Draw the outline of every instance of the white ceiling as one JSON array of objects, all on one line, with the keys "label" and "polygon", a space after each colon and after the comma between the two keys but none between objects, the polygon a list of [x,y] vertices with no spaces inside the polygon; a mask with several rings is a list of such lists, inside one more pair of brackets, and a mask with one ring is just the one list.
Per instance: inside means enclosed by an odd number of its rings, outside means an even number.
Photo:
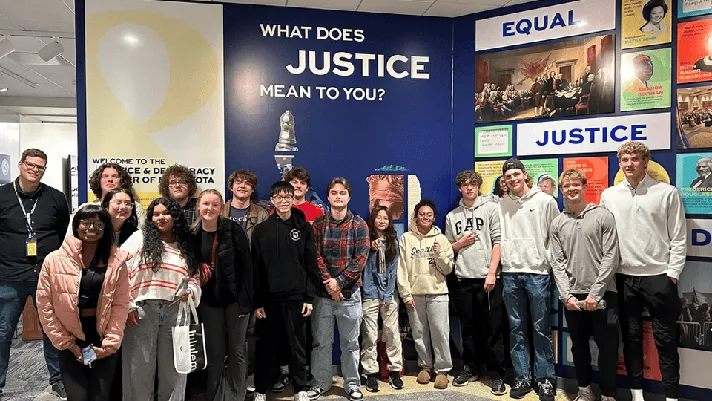
[{"label": "white ceiling", "polygon": [[[76,58],[74,22],[75,18],[74,0],[0,0],[0,40],[7,36],[16,49],[14,53],[0,59],[0,88],[9,88],[4,92],[0,92],[0,121],[17,121],[20,115],[27,116],[35,120],[47,122],[71,122],[76,120]],[[281,6],[425,16],[455,17],[536,0],[218,0],[197,0],[197,1]],[[51,42],[55,37],[64,47],[64,53],[45,63],[37,55],[38,51],[45,45]]]}]

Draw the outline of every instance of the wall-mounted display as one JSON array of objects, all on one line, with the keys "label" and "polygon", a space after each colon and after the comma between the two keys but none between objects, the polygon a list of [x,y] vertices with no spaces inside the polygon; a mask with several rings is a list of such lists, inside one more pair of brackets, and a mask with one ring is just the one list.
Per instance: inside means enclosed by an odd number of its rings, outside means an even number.
[{"label": "wall-mounted display", "polygon": [[712,258],[712,230],[712,219],[686,219],[687,235],[687,256],[690,257]]},{"label": "wall-mounted display", "polygon": [[512,125],[498,125],[496,126],[479,127],[475,129],[475,157],[502,157],[511,156],[512,152]]},{"label": "wall-mounted display", "polygon": [[689,153],[687,154],[678,154],[676,158],[676,185],[681,195],[686,214],[712,214],[712,153]]},{"label": "wall-mounted display", "polygon": [[538,46],[503,51],[476,56],[475,99],[476,123],[606,113],[614,112],[615,70],[615,35],[599,36],[569,40]]},{"label": "wall-mounted display", "polygon": [[366,178],[369,185],[369,210],[373,210],[376,206],[385,206],[390,210],[392,219],[397,220],[401,219],[404,214],[404,175],[375,174]]},{"label": "wall-mounted display", "polygon": [[677,83],[702,82],[712,80],[712,19],[706,19],[697,21],[678,23],[677,46]]},{"label": "wall-mounted display", "polygon": [[678,321],[679,345],[681,347],[712,351],[712,319],[710,315],[712,311],[712,266],[709,262],[687,261],[678,281],[678,294],[681,300],[681,309]]},{"label": "wall-mounted display", "polygon": [[584,195],[587,202],[598,204],[600,203],[601,194],[608,186],[609,171],[608,166],[608,157],[603,156],[599,157],[587,157],[565,158],[563,161],[563,171],[570,169],[577,169],[581,171],[585,174],[587,181],[587,188]]},{"label": "wall-mounted display", "polygon": [[474,167],[475,171],[479,173],[482,176],[483,182],[480,188],[480,193],[485,194],[492,194],[497,186],[504,185],[501,179],[502,171],[502,167],[505,160],[498,160],[494,161],[490,161],[476,162]]},{"label": "wall-mounted display", "polygon": [[678,18],[682,18],[691,16],[702,15],[712,13],[712,0],[678,0]]},{"label": "wall-mounted display", "polygon": [[622,23],[622,48],[625,49],[667,43],[671,42],[671,33],[672,29],[671,20],[671,0],[622,0],[622,11],[621,15]]},{"label": "wall-mounted display", "polygon": [[677,119],[678,141],[678,148],[683,149],[706,148],[712,148],[712,85],[689,88],[681,88],[677,90]]},{"label": "wall-mounted display", "polygon": [[548,193],[557,199],[558,195],[558,178],[559,174],[558,165],[558,158],[550,158],[546,159],[542,159],[522,160],[523,163],[532,180],[532,185],[538,186],[543,177],[551,177],[554,181],[554,185],[545,187],[551,189],[547,191],[542,187],[543,191]]},{"label": "wall-mounted display", "polygon": [[621,58],[621,111],[628,111],[670,107],[671,103],[671,49],[665,48],[623,54]]}]

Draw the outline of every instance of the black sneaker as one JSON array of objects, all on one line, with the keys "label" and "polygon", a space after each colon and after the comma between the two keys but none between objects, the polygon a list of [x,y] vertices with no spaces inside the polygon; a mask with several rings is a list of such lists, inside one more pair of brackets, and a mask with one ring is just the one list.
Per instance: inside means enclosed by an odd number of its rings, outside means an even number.
[{"label": "black sneaker", "polygon": [[272,388],[272,391],[276,393],[280,393],[286,390],[287,386],[290,382],[291,380],[289,374],[281,373],[278,379],[274,384]]},{"label": "black sneaker", "polygon": [[472,374],[468,366],[466,364],[463,370],[457,375],[453,381],[453,386],[465,386],[471,381],[477,380],[477,377]]},{"label": "black sneaker", "polygon": [[52,390],[55,394],[58,397],[62,400],[65,401],[67,400],[67,396],[65,388],[62,382],[60,381],[51,385]]},{"label": "black sneaker", "polygon": [[370,392],[378,392],[379,390],[379,383],[378,379],[377,374],[368,374],[366,378],[366,389]]},{"label": "black sneaker", "polygon": [[511,398],[520,399],[532,391],[532,388],[529,380],[516,380],[514,386],[511,386],[509,394]]},{"label": "black sneaker", "polygon": [[317,385],[313,386],[307,390],[307,397],[312,401],[317,400],[322,395],[326,393],[326,391]]},{"label": "black sneaker", "polygon": [[347,396],[350,401],[362,401],[364,397],[362,393],[358,387],[351,387],[347,392]]},{"label": "black sneaker", "polygon": [[504,395],[506,392],[506,388],[503,379],[500,377],[492,377],[491,380],[491,390],[492,394],[497,395]]},{"label": "black sneaker", "polygon": [[392,388],[396,390],[399,390],[404,388],[404,384],[399,372],[395,371],[389,373],[389,381]]},{"label": "black sneaker", "polygon": [[540,401],[555,401],[555,389],[552,383],[549,379],[544,379],[539,382],[538,389],[538,393]]}]

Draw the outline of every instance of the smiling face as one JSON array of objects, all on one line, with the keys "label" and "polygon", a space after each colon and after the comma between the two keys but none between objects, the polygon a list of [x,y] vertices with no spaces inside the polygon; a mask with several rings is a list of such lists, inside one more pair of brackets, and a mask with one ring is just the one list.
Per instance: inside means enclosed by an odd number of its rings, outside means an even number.
[{"label": "smiling face", "polygon": [[82,219],[79,223],[77,231],[79,239],[85,242],[92,243],[98,242],[103,235],[105,227],[103,223],[98,216]]},{"label": "smiling face", "polygon": [[271,197],[271,201],[275,208],[278,213],[283,214],[289,213],[291,209],[294,202],[294,196],[286,191],[281,191],[276,195]]},{"label": "smiling face", "polygon": [[118,220],[123,222],[130,217],[133,209],[134,205],[129,195],[125,193],[121,192],[114,195],[109,203],[108,208],[108,212],[112,219]]},{"label": "smiling face", "polygon": [[233,194],[238,200],[243,201],[250,199],[254,190],[251,184],[246,180],[240,177],[236,177],[233,183],[231,190]]},{"label": "smiling face", "polygon": [[23,161],[18,164],[19,169],[21,178],[25,181],[31,184],[38,184],[42,178],[46,169],[46,163],[44,159],[37,157],[27,156]]},{"label": "smiling face", "polygon": [[435,217],[433,209],[429,206],[421,206],[417,211],[415,220],[418,228],[420,232],[426,232],[430,230],[432,226]]},{"label": "smiling face", "polygon": [[663,7],[661,6],[656,6],[651,10],[650,17],[650,22],[657,25],[658,24],[662,21],[665,16],[665,11]]},{"label": "smiling face", "polygon": [[207,193],[200,197],[200,199],[197,208],[202,221],[207,222],[213,222],[217,220],[220,214],[222,207],[222,201],[219,196],[211,193]]},{"label": "smiling face", "polygon": [[390,220],[388,216],[388,213],[384,210],[379,210],[379,211],[374,221],[374,225],[376,229],[379,233],[383,232],[388,228]]},{"label": "smiling face", "polygon": [[308,189],[308,186],[306,182],[301,180],[298,178],[293,178],[289,183],[291,184],[294,189],[294,198],[298,200],[303,200]]},{"label": "smiling face", "polygon": [[584,197],[586,188],[581,179],[577,178],[573,178],[569,177],[564,179],[561,188],[563,194],[566,201],[570,203],[576,203],[584,201]]},{"label": "smiling face", "polygon": [[641,155],[633,153],[625,153],[620,155],[619,162],[619,166],[627,179],[631,179],[639,182],[645,176],[648,164],[648,160],[643,158]]},{"label": "smiling face", "polygon": [[328,195],[328,199],[330,204],[332,208],[338,209],[342,208],[346,208],[350,200],[350,196],[348,191],[345,186],[339,183],[335,183],[330,189]]},{"label": "smiling face", "polygon": [[508,188],[508,192],[518,196],[523,192],[526,187],[525,179],[526,177],[524,173],[521,169],[509,169],[504,175],[504,179]]},{"label": "smiling face", "polygon": [[539,187],[542,191],[548,194],[553,196],[555,187],[554,186],[553,181],[549,179],[542,179],[540,183],[539,182]]},{"label": "smiling face", "polygon": [[173,226],[173,219],[168,209],[164,205],[160,204],[156,204],[153,210],[152,222],[158,229],[162,233],[171,233]]}]

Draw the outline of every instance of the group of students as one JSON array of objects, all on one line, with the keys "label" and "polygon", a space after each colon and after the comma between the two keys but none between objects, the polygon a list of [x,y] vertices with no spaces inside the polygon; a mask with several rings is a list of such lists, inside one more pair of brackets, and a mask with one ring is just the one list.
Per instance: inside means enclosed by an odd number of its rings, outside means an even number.
[{"label": "group of students", "polygon": [[[420,369],[416,382],[446,389],[452,367],[449,313],[450,293],[461,324],[464,368],[454,376],[453,385],[462,386],[478,379],[480,363],[486,364],[493,394],[505,395],[505,342],[508,346],[515,378],[508,395],[518,400],[535,388],[541,401],[554,401],[556,380],[550,317],[551,303],[550,280],[555,280],[568,322],[579,389],[576,401],[592,401],[590,336],[598,343],[601,401],[615,400],[619,322],[623,333],[624,353],[633,401],[642,401],[642,309],[650,311],[667,401],[677,400],[679,389],[679,360],[676,341],[676,319],[680,308],[676,285],[687,254],[684,211],[676,189],[647,175],[650,152],[641,142],[627,142],[617,150],[625,181],[603,191],[600,206],[585,201],[586,177],[580,170],[566,170],[558,180],[566,205],[561,214],[555,199],[534,186],[522,162],[513,157],[502,165],[503,196],[481,194],[482,177],[472,169],[458,174],[455,182],[462,196],[458,206],[446,215],[444,234],[434,223],[438,209],[431,200],[421,200],[414,208],[409,230],[398,239],[388,207],[375,206],[367,221],[350,211],[351,187],[347,179],[336,177],[327,184],[328,211],[309,202],[310,177],[304,168],[294,168],[270,187],[270,212],[251,201],[258,177],[246,170],[236,170],[227,180],[233,198],[226,204],[219,191],[208,189],[194,197],[198,187],[190,170],[182,166],[169,166],[159,184],[160,197],[151,202],[144,216],[125,170],[118,164],[102,164],[89,180],[97,201],[79,207],[60,248],[43,258],[35,297],[44,332],[57,350],[62,380],[69,400],[103,400],[122,392],[125,400],[182,400],[185,395],[187,378],[174,370],[171,328],[176,325],[181,302],[197,304],[206,339],[208,400],[243,400],[247,389],[249,332],[255,328],[254,400],[259,401],[293,383],[295,401],[316,400],[332,387],[332,346],[337,325],[345,394],[351,401],[361,401],[362,374],[368,391],[379,391],[377,342],[380,317],[391,387],[401,390],[403,361],[398,317],[399,301],[405,304]],[[14,191],[24,211],[23,194],[32,199],[31,182],[37,186],[46,167],[46,156],[24,153]],[[5,210],[0,186],[0,218]],[[97,358],[89,365],[82,363],[88,355]],[[533,364],[528,334],[533,338]]]}]

